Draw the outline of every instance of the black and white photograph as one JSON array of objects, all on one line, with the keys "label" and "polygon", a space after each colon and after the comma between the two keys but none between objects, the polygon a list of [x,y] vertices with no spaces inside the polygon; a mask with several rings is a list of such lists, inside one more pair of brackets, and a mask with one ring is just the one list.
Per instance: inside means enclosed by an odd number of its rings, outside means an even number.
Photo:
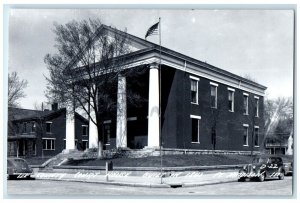
[{"label": "black and white photograph", "polygon": [[112,198],[116,197],[149,198],[164,197],[181,198],[230,197],[241,198],[292,198],[295,194],[295,131],[294,127],[295,75],[295,24],[296,6],[290,5],[256,7],[236,6],[224,8],[217,5],[208,7],[194,6],[180,8],[136,7],[67,6],[41,6],[31,5],[23,6],[5,5],[7,35],[7,67],[4,67],[3,81],[7,81],[4,86],[4,121],[3,148],[5,152],[3,159],[4,194],[6,198],[79,198]]}]

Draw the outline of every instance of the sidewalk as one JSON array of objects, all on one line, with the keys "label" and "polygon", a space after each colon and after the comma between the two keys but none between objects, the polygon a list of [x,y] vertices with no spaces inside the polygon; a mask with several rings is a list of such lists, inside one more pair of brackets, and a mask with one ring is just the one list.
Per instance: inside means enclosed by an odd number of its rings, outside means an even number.
[{"label": "sidewalk", "polygon": [[155,187],[159,188],[176,187],[189,187],[205,185],[212,184],[216,184],[228,182],[232,182],[237,181],[238,170],[221,170],[217,171],[195,171],[173,172],[163,172],[164,176],[162,179],[160,171],[150,172],[146,172],[137,174],[133,171],[109,171],[106,177],[105,171],[93,172],[61,173],[63,172],[37,172],[34,177],[41,180],[74,181],[96,183],[116,185],[139,187]]}]

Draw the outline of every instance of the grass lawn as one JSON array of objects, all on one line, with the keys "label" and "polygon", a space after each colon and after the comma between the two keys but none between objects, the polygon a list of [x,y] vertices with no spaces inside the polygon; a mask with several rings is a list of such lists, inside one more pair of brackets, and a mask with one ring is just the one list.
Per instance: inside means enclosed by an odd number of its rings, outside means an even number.
[{"label": "grass lawn", "polygon": [[[163,163],[163,167],[169,167],[192,166],[203,166],[224,165],[229,165],[244,164],[248,163],[252,160],[250,156],[238,155],[165,155],[162,157]],[[138,158],[122,158],[108,159],[100,160],[102,159],[86,160],[73,160],[66,163],[64,165],[81,166],[105,166],[106,161],[112,161],[114,166],[121,167],[160,167],[161,163],[161,159],[160,156],[148,156],[150,157]]]},{"label": "grass lawn", "polygon": [[47,161],[49,158],[50,157],[46,158],[37,157],[33,157],[31,158],[25,158],[25,159],[28,163],[30,165],[40,165]]}]

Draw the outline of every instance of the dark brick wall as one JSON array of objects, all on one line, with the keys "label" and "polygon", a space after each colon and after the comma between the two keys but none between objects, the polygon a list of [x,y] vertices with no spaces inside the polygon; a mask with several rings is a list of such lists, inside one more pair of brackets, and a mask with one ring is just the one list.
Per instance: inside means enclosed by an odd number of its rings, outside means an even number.
[{"label": "dark brick wall", "polygon": [[[254,125],[259,126],[259,140],[261,143],[264,131],[263,110],[263,97],[259,96],[259,118],[254,117],[254,94],[247,92],[249,95],[249,115],[243,115],[243,91],[235,88],[234,99],[234,112],[230,112],[228,108],[228,86],[223,84],[218,83],[217,109],[210,108],[210,82],[215,82],[201,77],[193,76],[200,79],[198,83],[198,105],[191,104],[190,93],[190,74],[167,67],[163,67],[162,76],[162,113],[163,117],[162,126],[163,146],[172,148],[176,147],[180,148],[203,149],[213,149],[212,138],[212,128],[215,123],[216,129],[216,142],[215,149],[222,150],[241,150],[250,151],[252,141],[251,137]],[[191,143],[192,139],[191,134],[191,120],[190,115],[201,116],[200,125],[200,143]],[[243,124],[249,124],[249,147],[243,146]],[[254,147],[254,151],[260,148]]]}]

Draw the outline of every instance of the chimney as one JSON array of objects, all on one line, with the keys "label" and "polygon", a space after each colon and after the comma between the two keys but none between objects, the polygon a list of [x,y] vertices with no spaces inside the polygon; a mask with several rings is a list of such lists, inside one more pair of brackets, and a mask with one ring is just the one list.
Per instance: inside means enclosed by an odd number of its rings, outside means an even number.
[{"label": "chimney", "polygon": [[57,111],[58,109],[58,102],[57,104],[56,102],[52,104],[52,111]]}]

